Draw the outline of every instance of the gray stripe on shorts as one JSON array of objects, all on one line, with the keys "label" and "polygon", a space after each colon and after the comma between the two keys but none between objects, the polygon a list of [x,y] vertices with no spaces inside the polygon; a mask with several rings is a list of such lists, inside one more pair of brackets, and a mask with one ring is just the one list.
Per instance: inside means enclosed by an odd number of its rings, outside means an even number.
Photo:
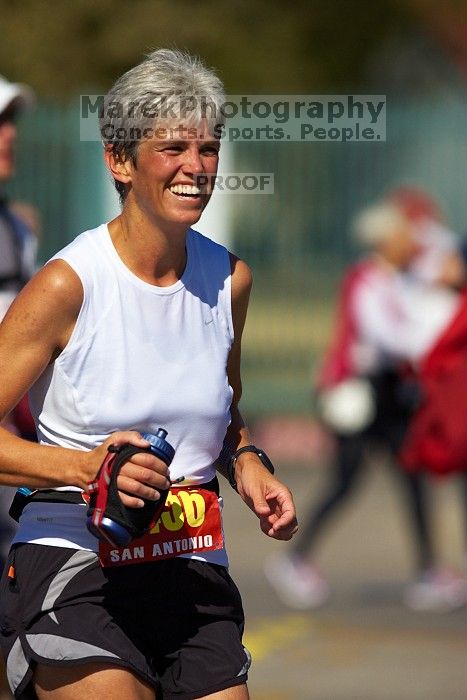
[{"label": "gray stripe on shorts", "polygon": [[41,633],[36,634],[26,634],[26,639],[33,652],[45,659],[51,659],[59,661],[66,661],[82,659],[89,657],[99,657],[120,658],[119,656],[107,650],[88,643],[63,637],[56,635]]},{"label": "gray stripe on shorts", "polygon": [[252,662],[252,657],[249,651],[246,647],[242,646],[246,657],[246,660],[243,666],[237,675],[237,677],[239,677],[246,674],[251,666]]},{"label": "gray stripe on shorts", "polygon": [[14,692],[24,678],[29,669],[29,664],[22,648],[20,638],[17,638],[8,655],[6,663],[7,678],[11,689]]},{"label": "gray stripe on shorts", "polygon": [[[45,612],[52,609],[55,602],[71,579],[82,570],[95,561],[97,557],[96,553],[86,550],[77,550],[57,573],[51,582],[42,604],[41,611]],[[50,611],[49,615],[56,624],[59,624],[54,611]]]}]

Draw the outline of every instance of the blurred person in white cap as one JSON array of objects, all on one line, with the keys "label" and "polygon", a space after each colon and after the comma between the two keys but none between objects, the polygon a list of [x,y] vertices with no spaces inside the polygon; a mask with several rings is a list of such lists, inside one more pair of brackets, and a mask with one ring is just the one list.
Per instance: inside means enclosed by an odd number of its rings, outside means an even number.
[{"label": "blurred person in white cap", "polygon": [[[347,270],[341,289],[334,338],[317,379],[318,401],[322,420],[335,437],[336,453],[326,493],[302,522],[301,531],[288,556],[273,558],[267,563],[266,574],[282,600],[291,607],[310,608],[322,604],[329,595],[329,586],[313,562],[315,546],[325,527],[356,488],[363,469],[365,453],[369,443],[376,443],[388,450],[393,465],[399,467],[399,451],[418,399],[414,370],[455,315],[459,306],[459,297],[453,290],[438,287],[432,279],[424,280],[412,270],[419,256],[427,254],[420,240],[420,229],[398,202],[386,200],[369,207],[359,213],[354,222],[355,238],[370,252]],[[415,549],[417,570],[414,584],[407,589],[405,599],[411,607],[443,610],[456,607],[466,600],[467,591],[463,580],[442,575],[435,565],[425,480],[422,474],[397,468],[408,512]]]},{"label": "blurred person in white cap", "polygon": [[[38,217],[33,207],[23,203],[9,202],[3,188],[15,173],[15,150],[17,135],[16,121],[19,115],[34,104],[34,94],[28,86],[9,82],[6,78],[0,76],[0,322],[17,294],[34,272],[38,238]],[[8,550],[14,522],[8,515],[8,508],[12,498],[12,489],[2,488],[0,492],[0,568],[4,567],[3,562]],[[7,419],[7,424],[12,431],[24,433],[32,429],[31,421],[26,397],[20,403],[15,412],[20,419],[16,422],[14,414]]]},{"label": "blurred person in white cap", "polygon": [[34,101],[32,90],[24,85],[12,83],[0,76],[0,252],[0,319],[2,318],[15,296],[34,271],[37,237],[25,220],[23,206],[21,211],[15,204],[9,204],[3,190],[5,184],[14,176],[15,164],[15,150],[17,134],[16,121],[20,113],[31,106]]}]

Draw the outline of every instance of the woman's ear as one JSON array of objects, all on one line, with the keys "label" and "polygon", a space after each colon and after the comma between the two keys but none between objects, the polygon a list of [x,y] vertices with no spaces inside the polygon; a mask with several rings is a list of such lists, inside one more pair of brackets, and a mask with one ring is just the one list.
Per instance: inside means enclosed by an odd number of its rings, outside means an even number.
[{"label": "woman's ear", "polygon": [[115,152],[111,144],[106,144],[104,151],[104,159],[111,174],[114,179],[125,184],[129,184],[131,181],[131,160],[123,157],[121,154],[115,153]]}]

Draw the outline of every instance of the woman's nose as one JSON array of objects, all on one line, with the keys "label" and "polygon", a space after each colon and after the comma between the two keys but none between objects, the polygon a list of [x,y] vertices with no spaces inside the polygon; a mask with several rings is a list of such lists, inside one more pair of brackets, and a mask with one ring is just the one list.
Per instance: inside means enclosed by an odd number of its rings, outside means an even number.
[{"label": "woman's nose", "polygon": [[183,165],[183,169],[189,172],[194,173],[198,173],[203,172],[203,166],[197,144],[193,144],[185,152],[185,157]]}]

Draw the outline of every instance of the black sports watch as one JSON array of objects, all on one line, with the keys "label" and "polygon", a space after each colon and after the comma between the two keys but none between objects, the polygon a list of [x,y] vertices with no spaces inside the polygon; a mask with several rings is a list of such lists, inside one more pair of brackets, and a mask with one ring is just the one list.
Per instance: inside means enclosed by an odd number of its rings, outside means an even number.
[{"label": "black sports watch", "polygon": [[235,478],[235,464],[238,457],[245,452],[251,452],[257,455],[262,463],[271,474],[274,474],[275,470],[271,461],[264,451],[254,445],[248,445],[238,449],[235,453],[233,453],[229,461],[227,470],[229,482],[234,489],[237,490],[237,484]]}]

